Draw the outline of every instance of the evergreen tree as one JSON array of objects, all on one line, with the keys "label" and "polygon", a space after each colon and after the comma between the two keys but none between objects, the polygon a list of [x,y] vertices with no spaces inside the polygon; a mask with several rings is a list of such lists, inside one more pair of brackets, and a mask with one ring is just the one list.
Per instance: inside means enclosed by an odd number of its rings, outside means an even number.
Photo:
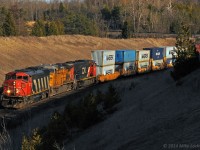
[{"label": "evergreen tree", "polygon": [[40,147],[42,143],[41,144],[42,138],[40,134],[39,135],[38,129],[34,129],[32,132],[32,136],[31,134],[30,138],[28,138],[25,136],[23,137],[22,144],[22,150],[35,150],[40,148],[38,147]]},{"label": "evergreen tree", "polygon": [[129,22],[125,21],[123,26],[122,29],[122,38],[126,39],[130,37],[130,33],[128,23]]},{"label": "evergreen tree", "polygon": [[199,64],[198,60],[198,56],[196,51],[194,42],[191,38],[191,33],[189,28],[186,24],[185,26],[182,22],[181,28],[176,39],[176,53],[177,55],[174,62],[174,71],[172,72],[172,76],[173,76],[175,80],[177,80],[186,75],[197,68]]},{"label": "evergreen tree", "polygon": [[60,2],[59,7],[59,12],[62,13],[66,10],[65,9],[63,2]]},{"label": "evergreen tree", "polygon": [[57,21],[55,22],[58,30],[59,35],[63,35],[64,33],[64,25],[61,21]]},{"label": "evergreen tree", "polygon": [[37,20],[32,30],[32,35],[42,37],[40,36],[45,36],[46,34],[45,28],[45,24],[42,20],[38,20],[38,22]]},{"label": "evergreen tree", "polygon": [[98,28],[96,24],[93,20],[88,19],[86,15],[80,14],[76,14],[72,13],[68,15],[67,15],[63,22],[64,22],[65,29],[65,33],[76,34],[93,35],[98,35]]},{"label": "evergreen tree", "polygon": [[47,24],[48,28],[47,31],[47,35],[58,35],[59,33],[59,31],[57,25],[53,20],[52,22],[51,22]]},{"label": "evergreen tree", "polygon": [[3,31],[3,35],[6,36],[11,36],[16,35],[16,29],[13,17],[11,13],[9,11],[6,15],[5,20],[2,27]]},{"label": "evergreen tree", "polygon": [[108,6],[107,5],[101,10],[102,18],[107,21],[111,19],[111,12]]},{"label": "evergreen tree", "polygon": [[121,8],[119,6],[115,6],[112,11],[111,13],[113,22],[112,24],[112,28],[115,29],[120,29],[121,27]]}]

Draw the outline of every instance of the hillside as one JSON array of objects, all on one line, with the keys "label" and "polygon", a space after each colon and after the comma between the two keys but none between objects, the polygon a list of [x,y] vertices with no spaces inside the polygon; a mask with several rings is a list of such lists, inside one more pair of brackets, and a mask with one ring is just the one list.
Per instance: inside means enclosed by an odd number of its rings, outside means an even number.
[{"label": "hillside", "polygon": [[145,39],[139,38],[131,39],[112,39],[93,37],[89,36],[73,35],[65,35],[63,36],[37,37],[0,37],[0,84],[2,84],[4,78],[4,74],[15,69],[18,69],[33,65],[37,65],[47,63],[52,63],[63,62],[71,60],[80,59],[90,59],[90,51],[98,49],[142,49],[143,47],[167,45],[174,45],[176,40],[172,38],[162,39],[151,39],[153,38]]},{"label": "hillside", "polygon": [[[170,76],[170,70],[154,73],[129,79],[116,82],[116,86],[122,95],[122,101],[118,106],[119,110],[109,117],[103,122],[85,131],[73,140],[65,143],[65,149],[70,150],[75,149],[88,150],[92,150],[96,149],[101,150],[150,150],[173,149],[194,149],[196,150],[200,148],[199,119],[200,108],[199,93],[200,79],[199,81],[200,70],[198,70],[184,78],[179,86],[177,86]],[[132,83],[136,86],[130,89]]]},{"label": "hillside", "polygon": [[[199,131],[199,110],[200,106],[199,95],[200,79],[199,81],[200,69],[187,76],[182,81],[182,83],[178,87],[170,75],[170,70],[151,73],[139,76],[135,76],[124,79],[117,80],[96,86],[95,90],[99,90],[103,91],[107,89],[108,85],[111,83],[115,86],[121,95],[122,101],[117,106],[119,110],[108,116],[103,122],[91,127],[70,139],[65,141],[64,146],[66,150],[95,150],[93,149],[102,150],[153,150],[170,149],[174,146],[179,146],[173,149],[199,149],[200,136]],[[28,114],[32,117],[20,126],[10,132],[13,140],[12,145],[15,149],[19,149],[23,135],[31,133],[32,129],[42,127],[48,123],[52,113],[55,111],[63,111],[66,103],[70,100],[68,99],[58,106],[49,105],[49,109],[42,111],[33,117],[31,110]],[[169,145],[171,144],[177,144],[175,145]]]}]

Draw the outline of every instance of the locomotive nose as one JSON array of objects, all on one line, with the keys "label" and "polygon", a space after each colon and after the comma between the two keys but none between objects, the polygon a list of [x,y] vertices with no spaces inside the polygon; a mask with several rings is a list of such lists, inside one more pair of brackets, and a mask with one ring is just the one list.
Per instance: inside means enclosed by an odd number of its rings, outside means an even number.
[{"label": "locomotive nose", "polygon": [[14,92],[16,81],[14,80],[9,81],[9,80],[3,84],[4,88],[3,86],[4,90],[3,94],[4,93],[6,95],[12,95]]},{"label": "locomotive nose", "polygon": [[12,91],[8,89],[7,92],[7,94],[10,94],[11,92]]}]

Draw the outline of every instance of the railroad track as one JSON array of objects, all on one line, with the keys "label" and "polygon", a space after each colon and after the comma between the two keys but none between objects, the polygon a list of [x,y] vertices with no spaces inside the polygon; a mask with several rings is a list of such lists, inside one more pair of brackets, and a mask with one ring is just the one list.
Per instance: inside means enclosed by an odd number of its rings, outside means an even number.
[{"label": "railroad track", "polygon": [[[37,113],[41,113],[45,110],[62,105],[66,105],[66,104],[71,102],[74,101],[74,100],[82,97],[89,92],[94,90],[94,87],[98,86],[98,88],[105,85],[106,84],[111,84],[120,80],[127,80],[129,77],[121,77],[123,78],[119,78],[110,82],[107,82],[96,85],[92,85],[87,87],[81,88],[75,91],[74,90],[63,93],[56,95],[55,96],[48,99],[44,99],[35,103],[30,104],[20,109],[10,109],[12,108],[6,109],[8,108],[4,109],[0,108],[0,122],[1,124],[3,120],[6,124],[8,129],[10,129],[14,128],[35,115],[39,114]],[[145,74],[142,74],[138,76],[130,76],[131,79],[132,78],[140,78],[144,76],[152,75],[152,73],[148,74],[149,73]],[[153,72],[153,74],[160,73],[165,71],[167,70],[163,70],[159,71]],[[168,72],[170,70],[169,68]],[[30,115],[31,113],[31,117]]]},{"label": "railroad track", "polygon": [[[42,112],[43,111],[50,108],[59,106],[62,104],[66,105],[66,104],[71,102],[72,101],[77,98],[81,98],[86,92],[92,90],[90,89],[94,89],[94,85],[90,85],[90,86],[78,89],[79,90],[74,91],[74,90],[66,92],[61,93],[54,96],[50,98],[47,98],[37,102],[30,104],[26,105],[22,108],[21,109],[5,108],[0,108],[0,126],[1,126],[2,122],[5,122],[7,128],[10,129],[14,128],[35,115]],[[1,131],[1,127],[0,127],[0,131]],[[31,113],[31,117],[30,115]]]}]

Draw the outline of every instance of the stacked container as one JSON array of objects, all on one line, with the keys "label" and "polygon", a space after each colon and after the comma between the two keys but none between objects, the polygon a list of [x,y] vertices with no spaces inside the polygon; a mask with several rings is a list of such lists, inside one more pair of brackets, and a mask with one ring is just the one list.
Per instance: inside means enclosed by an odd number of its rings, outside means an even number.
[{"label": "stacked container", "polygon": [[150,55],[150,51],[148,50],[137,50],[136,53],[136,69],[137,73],[142,73],[151,71]]},{"label": "stacked container", "polygon": [[173,67],[173,63],[175,60],[176,53],[175,48],[175,46],[167,46],[163,47],[164,49],[164,57],[165,67],[170,68],[168,67]]},{"label": "stacked container", "polygon": [[102,82],[110,80],[112,80],[116,79],[119,75],[119,73],[115,73],[115,51],[113,50],[94,50],[96,51],[92,51],[92,58],[96,63],[96,75],[100,78],[98,79]]},{"label": "stacked container", "polygon": [[153,47],[149,48],[144,48],[144,50],[149,50],[150,52],[150,58],[151,62],[152,70],[160,70],[164,69],[164,66],[165,68],[163,53],[164,55],[164,48],[162,47]]},{"label": "stacked container", "polygon": [[119,73],[123,75],[125,76],[130,75],[132,75],[136,73],[135,65],[136,63],[136,51],[134,50],[116,50],[115,55],[115,71],[121,72]]}]

